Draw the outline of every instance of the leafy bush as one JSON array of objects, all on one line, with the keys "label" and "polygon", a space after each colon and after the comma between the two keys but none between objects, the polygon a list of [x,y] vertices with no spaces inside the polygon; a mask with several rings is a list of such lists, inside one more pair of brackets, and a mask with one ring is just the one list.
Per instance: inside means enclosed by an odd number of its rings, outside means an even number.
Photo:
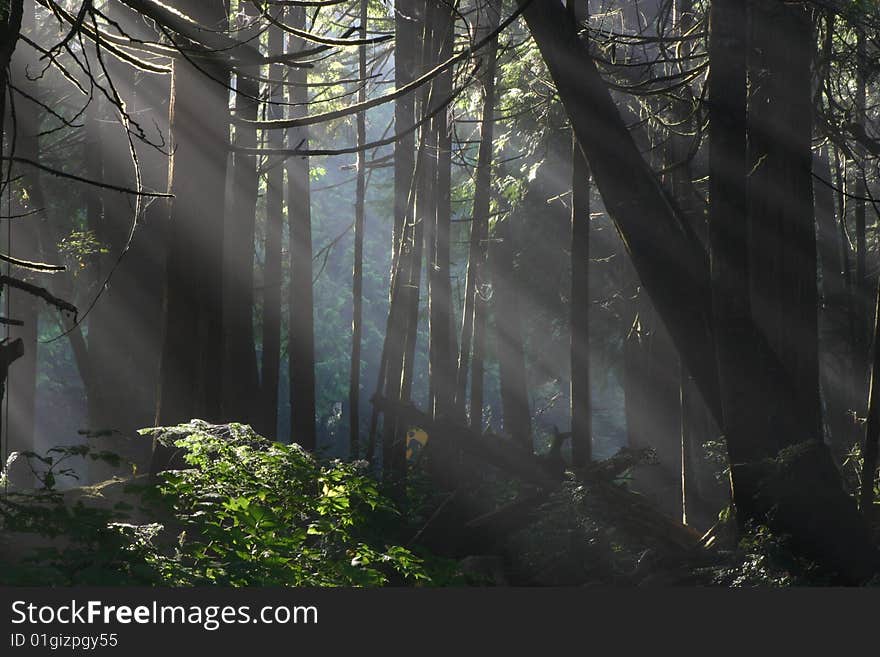
[{"label": "leafy bush", "polygon": [[[173,427],[146,430],[141,432],[182,450],[188,468],[161,473],[154,485],[141,487],[142,498],[153,507],[151,522],[127,522],[123,513],[89,509],[80,504],[71,507],[58,492],[45,491],[32,495],[8,496],[0,502],[0,529],[36,533],[49,538],[63,537],[62,544],[45,548],[24,566],[19,563],[11,569],[19,573],[14,583],[149,583],[179,586],[214,584],[234,586],[263,585],[304,586],[376,586],[391,583],[428,583],[422,561],[402,546],[384,544],[377,531],[398,516],[391,504],[381,495],[375,482],[363,473],[363,463],[320,462],[297,446],[271,442],[257,435],[250,427],[236,424],[215,426],[199,420]],[[97,555],[86,568],[84,562],[88,555]]]},{"label": "leafy bush", "polygon": [[371,585],[426,579],[418,559],[403,547],[382,545],[369,529],[378,516],[396,512],[379,491],[375,482],[361,472],[363,465],[332,461],[322,465],[298,446],[270,442],[255,434],[248,426],[233,424],[220,428],[198,421],[172,428],[148,431],[160,440],[186,450],[185,461],[194,468],[163,473],[159,494],[173,506],[174,516],[184,526],[172,556],[155,553],[154,561],[166,581],[173,584],[280,585],[312,586]]},{"label": "leafy bush", "polygon": [[798,556],[790,549],[788,536],[775,535],[766,525],[757,525],[750,522],[746,527],[734,553],[728,555],[725,563],[715,569],[714,583],[719,585],[743,588],[783,588],[801,585],[820,585],[828,583],[815,564]]}]

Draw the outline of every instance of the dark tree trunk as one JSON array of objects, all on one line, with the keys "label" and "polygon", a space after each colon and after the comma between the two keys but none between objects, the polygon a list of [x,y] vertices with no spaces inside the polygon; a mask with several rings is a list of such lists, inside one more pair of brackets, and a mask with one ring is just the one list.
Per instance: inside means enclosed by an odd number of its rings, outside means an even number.
[{"label": "dark tree trunk", "polygon": [[[415,136],[410,132],[396,140],[394,148],[394,207],[389,294],[389,310],[376,392],[392,400],[399,401],[404,332],[402,306],[407,292],[405,285],[408,278],[408,263],[411,258],[411,227],[406,224],[411,218],[411,197],[415,164]],[[416,3],[408,1],[400,3],[400,11],[395,12],[395,38],[394,42],[395,84],[398,89],[404,86],[416,76]],[[415,124],[415,99],[411,93],[395,100],[395,131],[400,132]],[[394,418],[386,417],[383,429],[382,459],[384,472],[389,471],[396,452],[402,448],[394,445]],[[378,430],[379,409],[374,405],[371,418],[367,458],[373,460]]]},{"label": "dark tree trunk", "polygon": [[[402,401],[405,387],[403,379],[409,314],[408,310],[414,291],[411,286],[412,270],[421,267],[421,238],[416,229],[413,211],[416,165],[422,158],[422,146],[417,159],[415,153],[415,136],[408,135],[396,141],[394,153],[394,223],[389,311],[377,389],[377,393],[392,401]],[[401,3],[400,11],[395,12],[395,81],[398,88],[414,78],[417,66],[420,18],[424,9],[416,2]],[[395,417],[385,416],[382,444],[382,471],[385,481],[395,483],[399,493],[405,472],[405,441]],[[399,132],[415,123],[416,111],[415,99],[411,94],[395,100],[395,129]],[[368,456],[373,457],[379,410],[374,404]]]},{"label": "dark tree trunk", "polygon": [[[252,424],[257,417],[257,395],[259,387],[254,330],[254,265],[255,219],[259,182],[257,167],[257,157],[234,149],[232,161],[231,207],[227,208],[224,247],[223,288],[223,347],[224,351],[222,416],[227,420]],[[236,76],[235,114],[237,118],[252,121],[257,119],[258,111],[259,83],[256,78],[260,72],[258,67],[243,67]],[[233,146],[240,149],[252,149],[257,147],[257,129],[252,125],[235,123]],[[246,17],[252,18],[255,14],[253,5],[245,2],[242,7]]]},{"label": "dark tree trunk", "polygon": [[[8,287],[2,290],[2,316],[24,322],[23,326],[9,328],[8,337],[10,341],[21,339],[24,346],[24,354],[14,362],[8,371],[5,390],[6,398],[0,400],[5,406],[0,429],[4,456],[16,451],[21,452],[35,449],[35,411],[37,376],[38,331],[41,300],[19,290]],[[6,251],[19,258],[36,261],[41,261],[36,217],[30,216],[15,220],[7,219],[16,222],[11,244],[6,245]],[[35,161],[39,155],[38,120],[27,121],[27,131],[20,118],[22,114],[42,115],[41,111],[19,97],[16,104],[16,136],[18,155]],[[26,181],[13,188],[12,214],[25,214],[45,206],[36,206],[32,196],[25,202]],[[22,460],[9,469],[9,483],[13,486],[26,488],[33,486],[34,478]],[[13,83],[21,89],[26,85],[25,71],[28,63],[22,51],[18,50],[12,57],[11,75]],[[29,3],[22,8],[20,31],[32,38],[35,25],[33,6]],[[42,284],[37,276],[27,273],[22,279],[35,284]],[[0,112],[0,126],[4,127],[7,123]],[[0,84],[0,94],[6,95],[5,84]],[[38,172],[23,172],[38,177]]]},{"label": "dark tree trunk", "polygon": [[[840,384],[850,380],[850,364],[852,360],[852,347],[847,320],[847,295],[844,264],[842,260],[833,188],[819,183],[814,186],[814,210],[816,218],[818,255],[821,274],[821,306],[819,335],[822,359],[820,366],[822,396],[825,401],[825,418],[826,430],[835,453],[839,456],[845,453],[849,446],[852,432],[852,423],[848,416],[848,410],[853,406],[850,396],[851,386]],[[833,181],[828,150],[830,146],[826,144],[816,149],[813,156],[813,170],[816,176],[824,181]]]},{"label": "dark tree trunk", "polygon": [[[772,451],[809,439],[820,439],[821,416],[818,379],[817,266],[811,170],[812,107],[811,64],[815,44],[809,9],[803,5],[786,5],[775,0],[757,0],[751,4],[748,88],[748,221],[749,273],[752,315],[794,386],[795,410],[804,421],[806,434],[794,432],[776,418],[790,411],[777,404],[769,407],[769,439],[776,444]],[[752,379],[752,386],[761,387],[767,401],[778,398],[774,381]]]},{"label": "dark tree trunk", "polygon": [[[49,212],[38,169],[27,168],[21,172],[23,184],[34,208],[44,209],[38,214],[26,220],[35,225],[41,261],[59,263],[62,259],[58,249],[61,235]],[[81,328],[73,324],[73,318],[67,314],[56,314],[52,311],[61,329],[66,332],[73,352],[75,363],[85,389],[89,391],[89,363],[87,346]],[[4,39],[0,39],[0,63],[12,54],[24,14],[24,2],[12,2],[11,22],[5,28],[9,33]],[[28,101],[19,101],[16,117],[18,132],[23,135],[37,135],[40,131],[40,119],[42,112]],[[68,274],[57,274],[43,281],[52,293],[59,298],[73,299],[72,277]],[[15,80],[26,80],[26,57],[15,57],[12,62],[14,67],[12,74]],[[40,157],[37,140],[25,141],[19,146],[34,149],[31,153],[18,151],[23,157],[39,161]],[[5,89],[7,68],[3,67],[0,71],[0,89]],[[4,118],[3,109],[6,99],[5,93],[0,93],[0,118]],[[8,122],[2,121],[0,125],[5,128]]]},{"label": "dark tree trunk", "polygon": [[[470,402],[469,409],[471,430],[482,431],[483,381],[486,344],[486,319],[485,286],[492,176],[492,155],[494,136],[494,113],[498,43],[496,38],[486,48],[482,79],[483,93],[483,104],[480,128],[480,141],[475,179],[475,185],[465,290],[465,297],[456,385],[456,412],[461,418],[465,417],[469,363],[473,346]],[[487,6],[484,15],[479,17],[478,27],[486,34],[496,29],[501,17],[495,7]]]},{"label": "dark tree trunk", "polygon": [[[431,402],[432,412],[435,417],[449,416],[453,409],[455,373],[455,338],[453,332],[452,292],[450,274],[451,189],[451,128],[447,120],[447,112],[442,112],[432,119],[432,129],[436,132],[437,146],[434,228],[433,258],[428,261],[429,278],[430,358],[431,388],[433,392]],[[435,46],[439,63],[452,56],[454,35],[454,17],[450,6],[439,2],[436,11],[437,18]],[[452,72],[448,71],[438,78],[434,95],[438,99],[448,98],[452,93]]]},{"label": "dark tree trunk", "polygon": [[[291,440],[308,450],[314,450],[316,446],[315,340],[314,334],[313,261],[309,167],[309,156],[299,156],[288,159],[288,214],[291,258],[288,306],[291,425]],[[307,69],[294,68],[290,74],[295,86],[291,87],[291,102],[297,104],[291,108],[291,117],[306,115],[308,96],[306,84],[308,80]],[[292,148],[308,148],[308,127],[291,130],[288,135],[288,145]],[[291,9],[291,25],[304,29],[306,24],[306,10],[301,7]],[[289,50],[296,51],[301,45],[300,39],[293,38]]]},{"label": "dark tree trunk", "polygon": [[[880,378],[880,347],[880,324],[877,319],[880,315],[880,312],[875,312],[875,324],[873,340],[873,360],[870,373],[870,380],[868,406],[868,412],[865,436],[862,448],[863,461],[861,475],[861,485],[859,497],[860,509],[870,524],[875,518],[874,503],[874,486],[878,464],[878,447],[880,447]],[[878,292],[878,305],[876,309],[880,310],[880,292]]]},{"label": "dark tree trunk", "polygon": [[[866,189],[864,149],[857,143],[855,147],[855,159],[853,163],[853,197],[856,250],[853,292],[853,318],[855,330],[853,386],[856,402],[855,411],[858,417],[865,417],[866,384],[869,373],[869,342],[872,331],[870,283],[867,268],[866,204]],[[856,80],[854,120],[859,129],[864,130],[866,118],[866,48],[864,31],[860,28],[857,32],[856,57]]]},{"label": "dark tree trunk", "polygon": [[[228,71],[205,61],[199,66],[218,80],[213,80],[184,59],[175,59],[172,83],[172,98],[169,114],[174,152],[168,186],[174,198],[171,204],[163,311],[163,342],[156,421],[160,425],[170,425],[197,417],[219,422],[221,415],[222,371],[222,326],[223,234],[228,134],[227,90],[220,84],[228,79]],[[219,0],[188,0],[180,8],[203,25],[222,30],[227,21],[225,4]],[[168,466],[172,451],[155,447],[151,470],[156,473]]]},{"label": "dark tree trunk", "polygon": [[[266,178],[266,230],[264,246],[265,260],[263,275],[261,377],[260,390],[260,417],[259,430],[263,435],[272,437],[277,436],[281,347],[281,306],[283,275],[282,270],[282,242],[284,218],[284,191],[283,186],[284,168],[281,162],[270,160]],[[267,112],[268,118],[281,118],[284,98],[283,87],[280,81],[285,80],[285,67],[278,65],[269,66],[269,79],[279,82],[269,89]],[[280,28],[270,27],[269,32],[269,52],[281,52],[284,46],[284,36]],[[272,130],[267,134],[269,148],[283,148],[284,135],[282,131]]]},{"label": "dark tree trunk", "polygon": [[573,141],[573,155],[571,235],[570,352],[571,373],[570,378],[570,395],[572,456],[574,468],[584,467],[592,458],[590,355],[589,309],[591,304],[589,271],[590,267],[590,174],[588,165],[579,146]]},{"label": "dark tree trunk", "polygon": [[[357,156],[357,170],[354,233],[354,259],[352,281],[352,341],[350,365],[349,400],[349,453],[351,458],[355,459],[359,457],[360,447],[360,383],[363,309],[363,251],[365,212],[366,178],[366,155],[363,147],[366,142],[366,112],[360,112],[357,117],[357,143],[359,150]],[[358,103],[366,102],[367,52],[364,44],[359,51],[359,78],[363,81],[358,92]],[[367,34],[368,8],[368,0],[361,0],[360,15],[360,38],[365,39]]]}]

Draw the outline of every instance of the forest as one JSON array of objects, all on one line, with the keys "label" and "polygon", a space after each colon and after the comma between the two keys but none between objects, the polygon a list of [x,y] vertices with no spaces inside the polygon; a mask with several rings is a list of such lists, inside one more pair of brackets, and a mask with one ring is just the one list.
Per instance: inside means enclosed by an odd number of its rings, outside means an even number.
[{"label": "forest", "polygon": [[249,587],[668,586],[757,587],[880,585],[880,4],[871,0],[0,0],[0,584],[18,586],[120,585]]}]

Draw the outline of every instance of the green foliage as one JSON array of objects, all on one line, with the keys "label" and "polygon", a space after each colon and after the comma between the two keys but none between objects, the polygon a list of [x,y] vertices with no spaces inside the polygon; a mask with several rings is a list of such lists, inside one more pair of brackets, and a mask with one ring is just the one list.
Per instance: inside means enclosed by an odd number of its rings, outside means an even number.
[{"label": "green foliage", "polygon": [[[203,585],[362,586],[429,583],[422,560],[404,547],[383,543],[376,532],[399,515],[380,493],[377,484],[362,472],[362,463],[320,462],[297,446],[270,442],[243,425],[213,426],[199,420],[173,428],[153,429],[143,432],[185,451],[186,469],[162,473],[157,484],[139,489],[153,522],[131,522],[124,503],[109,511],[71,502],[49,487],[55,481],[43,479],[44,489],[34,494],[11,494],[0,500],[0,530],[40,545],[30,555],[15,563],[0,564],[4,584],[155,584],[179,586]],[[30,456],[50,468],[58,463],[53,456]]]},{"label": "green foliage", "polygon": [[380,494],[375,482],[363,474],[359,465],[337,461],[321,464],[298,446],[273,443],[258,436],[248,426],[232,424],[222,433],[204,422],[196,421],[170,429],[151,430],[153,435],[186,451],[185,459],[192,469],[165,472],[158,489],[183,527],[172,555],[157,553],[151,557],[166,582],[177,585],[214,583],[234,586],[257,585],[330,586],[342,585],[373,586],[393,582],[426,580],[419,560],[405,548],[380,544],[368,529],[376,515],[397,513]]},{"label": "green foliage", "polygon": [[[862,487],[863,460],[860,442],[854,442],[845,456],[841,468],[845,485],[846,485],[848,492],[854,496],[858,495]],[[873,484],[873,495],[875,502],[880,498],[880,472],[877,472]]]},{"label": "green foliage", "polygon": [[36,491],[8,492],[0,498],[0,534],[4,538],[0,555],[0,585],[49,585],[53,586],[139,584],[159,583],[153,569],[147,562],[144,548],[119,531],[116,523],[131,509],[122,501],[110,509],[96,508],[79,501],[72,502],[55,488],[60,478],[76,476],[65,464],[70,458],[79,457],[112,461],[119,458],[102,451],[93,451],[87,446],[52,448],[45,456],[31,452],[13,453],[7,461],[5,470],[0,477],[0,485],[4,485],[9,468],[17,459],[25,459],[42,487]]},{"label": "green foliage", "polygon": [[814,564],[797,556],[790,550],[787,537],[774,534],[766,525],[748,524],[731,560],[722,567],[717,569],[714,579],[715,584],[733,587],[761,587],[778,588],[809,584],[812,585],[823,584],[822,578]]},{"label": "green foliage", "polygon": [[58,243],[58,249],[73,276],[76,277],[84,273],[89,264],[99,256],[109,253],[109,249],[97,239],[94,230],[80,230],[74,229]]},{"label": "green foliage", "polygon": [[[69,464],[71,460],[78,457],[85,458],[95,461],[103,461],[115,467],[119,466],[121,459],[117,454],[107,451],[96,451],[89,444],[83,443],[77,445],[59,446],[51,448],[43,456],[33,451],[25,451],[18,454],[14,452],[12,456],[17,456],[25,458],[34,476],[46,491],[55,491],[59,477],[63,477],[78,480],[77,469]],[[7,462],[7,468],[11,464]]]}]

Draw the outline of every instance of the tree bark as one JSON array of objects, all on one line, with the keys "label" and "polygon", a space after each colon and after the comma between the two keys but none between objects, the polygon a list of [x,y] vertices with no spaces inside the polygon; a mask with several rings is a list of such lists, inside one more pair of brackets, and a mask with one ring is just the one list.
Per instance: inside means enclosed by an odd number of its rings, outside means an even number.
[{"label": "tree bark", "polygon": [[[429,298],[430,340],[430,363],[432,398],[432,411],[435,417],[450,415],[453,411],[454,394],[456,341],[453,331],[454,316],[452,306],[452,294],[450,272],[451,190],[451,127],[448,123],[447,112],[443,111],[432,119],[432,129],[436,132],[437,146],[433,257],[429,262],[430,294]],[[437,7],[437,36],[435,40],[438,62],[445,61],[453,55],[454,26],[454,16],[450,7],[440,2]],[[451,69],[437,78],[435,98],[447,99],[452,93],[452,74]]]},{"label": "tree bark", "polygon": [[[859,502],[861,511],[870,524],[875,519],[874,502],[874,486],[878,464],[878,453],[880,446],[880,378],[880,348],[880,325],[877,320],[880,314],[875,311],[875,325],[873,341],[873,360],[870,373],[870,380],[868,404],[868,412],[865,435],[862,450],[863,461],[861,475],[861,487],[859,493]],[[878,304],[880,304],[880,292],[878,292]]]},{"label": "tree bark", "polygon": [[[3,316],[24,322],[22,327],[9,327],[7,336],[10,342],[21,338],[25,353],[11,365],[6,382],[6,399],[0,399],[0,403],[6,404],[3,420],[7,423],[2,427],[3,445],[2,458],[15,451],[20,452],[34,450],[38,349],[38,331],[41,301],[28,293],[9,287],[2,290]],[[19,258],[36,261],[41,261],[36,217],[30,216],[15,220],[7,219],[16,222],[11,244],[6,245],[6,251]],[[28,121],[22,126],[21,114],[41,114],[29,101],[17,102],[16,113],[17,123],[15,127],[18,154],[34,161],[39,157],[38,119]],[[13,187],[12,214],[22,214],[42,208],[35,205],[33,197],[26,201],[24,192],[28,188],[25,180],[18,184],[8,181]],[[34,479],[23,460],[11,467],[8,473],[10,486],[26,488],[33,487]],[[5,76],[8,69],[15,85],[21,88],[26,81],[24,74],[28,63],[20,49],[12,54],[12,65],[0,75]],[[19,30],[32,38],[35,25],[33,4],[29,3],[22,7]],[[21,279],[39,284],[39,278],[30,272]],[[0,84],[0,94],[7,95],[5,84]],[[7,122],[0,113],[0,126],[6,127]],[[34,179],[40,175],[34,170]]]},{"label": "tree bark", "polygon": [[[474,196],[468,252],[468,264],[466,276],[465,295],[456,383],[456,411],[460,418],[465,418],[469,363],[473,347],[469,412],[471,429],[478,432],[482,430],[483,383],[486,336],[486,263],[488,248],[490,206],[492,182],[492,159],[494,136],[494,114],[498,41],[496,37],[486,48],[482,79],[483,93],[483,103],[480,127],[480,141],[474,187]],[[495,7],[486,5],[485,16],[478,17],[478,27],[482,32],[489,33],[496,29],[500,21],[500,15]]]},{"label": "tree bark", "polygon": [[[281,162],[270,161],[266,177],[266,230],[264,246],[265,262],[263,274],[262,339],[260,397],[261,407],[259,430],[264,436],[277,436],[281,347],[281,305],[283,278],[282,267],[282,247],[284,216],[284,168]],[[280,82],[271,85],[268,94],[267,114],[269,118],[281,118],[284,98],[283,87],[280,81],[285,80],[285,68],[280,65],[269,66],[269,79]],[[284,46],[284,34],[278,27],[269,27],[269,52],[281,52]],[[270,148],[283,148],[284,135],[282,131],[271,130],[267,137]]]},{"label": "tree bark", "polygon": [[[311,226],[310,169],[308,155],[288,159],[288,216],[290,236],[291,274],[288,303],[290,396],[291,412],[291,440],[309,451],[317,447],[316,424],[315,359],[312,230]],[[291,87],[291,102],[296,104],[291,110],[291,118],[307,114],[308,94],[306,84],[308,80],[307,69],[293,68],[291,76],[295,86]],[[308,126],[289,131],[287,144],[292,148],[308,148]],[[291,10],[291,25],[305,30],[306,10],[300,6]],[[292,38],[290,48],[295,51],[302,43],[298,38]]]},{"label": "tree bark", "polygon": [[[769,407],[768,439],[776,444],[774,451],[806,439],[822,439],[818,365],[817,258],[811,171],[812,108],[811,63],[815,42],[809,9],[803,5],[786,5],[776,0],[755,0],[751,5],[748,74],[748,221],[749,275],[753,317],[759,331],[764,334],[792,383],[796,407],[790,410],[777,403]],[[753,377],[750,384],[760,388],[767,401],[778,399],[774,380]],[[794,431],[779,417],[794,410],[805,422],[804,433]]]},{"label": "tree bark", "polygon": [[592,458],[592,434],[590,370],[590,337],[589,324],[591,300],[590,295],[590,179],[589,166],[575,139],[572,154],[573,164],[571,233],[570,349],[570,396],[572,460],[574,468],[583,468]]},{"label": "tree bark", "polygon": [[[360,384],[363,306],[363,249],[365,214],[366,176],[366,158],[363,146],[366,142],[366,112],[360,112],[357,116],[357,143],[359,150],[357,156],[357,170],[354,231],[354,259],[352,281],[352,341],[350,365],[349,400],[349,453],[351,458],[355,459],[359,457],[360,427]],[[362,103],[366,101],[367,56],[366,45],[359,48],[359,76],[361,80],[357,102]],[[361,0],[360,17],[360,38],[365,39],[367,34],[368,4],[367,0]]]},{"label": "tree bark", "polygon": [[[254,330],[254,269],[255,217],[259,184],[257,158],[253,155],[234,150],[232,158],[232,173],[231,206],[226,215],[223,279],[223,342],[224,356],[223,379],[223,416],[226,420],[253,424],[257,418],[257,397],[259,386]],[[258,118],[259,67],[241,67],[236,76],[235,116],[252,122]],[[257,129],[251,125],[237,122],[234,127],[233,147],[244,149],[257,148]],[[244,3],[241,8],[247,21],[257,16],[251,3]],[[252,31],[247,29],[241,38],[249,37]]]},{"label": "tree bark", "polygon": [[[185,59],[176,59],[173,64],[172,99],[169,112],[173,153],[169,174],[169,188],[174,197],[171,203],[163,310],[163,342],[156,419],[157,425],[171,425],[197,417],[218,422],[221,414],[223,340],[222,329],[223,232],[228,136],[227,90],[219,83],[228,80],[228,70],[206,62],[199,65],[218,81],[212,80]],[[221,0],[186,0],[180,8],[200,23],[213,29],[223,29],[227,21],[225,5]],[[168,467],[172,452],[155,444],[151,472],[157,472]]]}]

